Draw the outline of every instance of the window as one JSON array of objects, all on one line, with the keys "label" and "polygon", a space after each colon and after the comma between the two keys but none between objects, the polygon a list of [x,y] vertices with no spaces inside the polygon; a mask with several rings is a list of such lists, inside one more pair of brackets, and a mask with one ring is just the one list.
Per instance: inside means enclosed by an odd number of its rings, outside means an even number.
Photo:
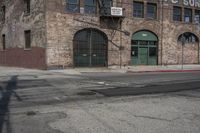
[{"label": "window", "polygon": [[25,4],[26,8],[25,6],[25,12],[26,14],[30,14],[30,2],[31,4],[30,0],[25,0]]},{"label": "window", "polygon": [[132,49],[131,52],[131,56],[138,57],[138,46],[132,46],[131,49]]},{"label": "window", "polygon": [[81,12],[80,11],[80,7],[79,0],[67,0],[67,7],[66,7],[68,12],[75,13]]},{"label": "window", "polygon": [[90,14],[95,14],[96,12],[96,0],[85,0],[85,3],[84,12]]},{"label": "window", "polygon": [[6,43],[5,34],[3,34],[2,37],[2,45],[3,43],[2,49],[5,50],[6,48]]},{"label": "window", "polygon": [[192,9],[184,8],[184,22],[192,22]]},{"label": "window", "polygon": [[194,18],[195,24],[199,24],[200,22],[200,10],[195,10],[195,20]]},{"label": "window", "polygon": [[131,43],[131,56],[136,57],[138,57],[138,41],[136,41],[132,40]]},{"label": "window", "polygon": [[24,32],[25,34],[25,49],[30,49],[31,47],[31,32],[32,31],[28,30]]},{"label": "window", "polygon": [[135,2],[134,0],[133,5],[133,16],[136,17],[143,18],[144,16],[144,4],[141,2]]},{"label": "window", "polygon": [[6,7],[4,6],[2,6],[2,17],[3,15],[2,21],[4,22],[6,18]]},{"label": "window", "polygon": [[147,15],[146,13],[147,17],[148,18],[153,19],[157,19],[157,5],[152,3],[148,3],[147,6]]},{"label": "window", "polygon": [[199,38],[194,34],[189,32],[186,32],[182,34],[178,37],[178,41],[180,42],[189,43],[198,43],[199,42]]},{"label": "window", "polygon": [[112,0],[101,0],[103,4],[104,7],[111,7],[113,4]]},{"label": "window", "polygon": [[138,41],[135,41],[133,40],[131,41],[132,45],[138,45]]},{"label": "window", "polygon": [[182,9],[183,8],[174,6],[173,9],[173,20],[176,21],[182,21]]},{"label": "window", "polygon": [[199,42],[197,40],[199,39],[195,39],[197,38],[193,35],[189,36],[186,40],[186,43],[194,43]]},{"label": "window", "polygon": [[149,41],[149,45],[157,45],[157,42],[153,41]]},{"label": "window", "polygon": [[157,56],[157,48],[155,47],[149,47],[149,55],[150,57],[154,57]]},{"label": "window", "polygon": [[[110,16],[111,14],[111,8],[113,4],[113,1],[111,0],[101,0],[101,2],[102,6],[101,8],[100,6],[100,14],[104,16]],[[100,0],[97,0],[99,1],[100,1]]]}]

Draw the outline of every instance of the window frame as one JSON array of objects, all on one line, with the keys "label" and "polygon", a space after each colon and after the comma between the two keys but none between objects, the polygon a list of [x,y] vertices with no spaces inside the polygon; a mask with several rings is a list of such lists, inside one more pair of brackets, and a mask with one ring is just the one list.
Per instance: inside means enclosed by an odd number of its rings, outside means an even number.
[{"label": "window frame", "polygon": [[[66,0],[66,11],[69,13],[80,13],[80,0],[76,0],[76,4],[75,2],[73,3],[69,3],[69,0]],[[72,9],[70,8],[69,8],[70,6],[74,6],[78,9],[74,11],[69,9]]]},{"label": "window frame", "polygon": [[[158,55],[158,46],[157,48],[155,44],[155,47],[149,46],[148,49],[148,56],[151,57],[157,57]],[[151,51],[153,48],[153,52]],[[155,51],[154,52],[154,50],[155,50]]]},{"label": "window frame", "polygon": [[[94,4],[92,5],[86,4],[86,0],[84,2],[84,13],[87,14],[96,14],[97,12],[97,0],[93,0],[94,2]],[[89,7],[89,10],[87,11],[91,11],[91,8],[94,9],[94,12],[86,12],[86,7]],[[92,9],[92,11],[93,11],[93,10]]]},{"label": "window frame", "polygon": [[[182,11],[182,7],[177,6],[173,6],[173,11],[172,9],[173,13],[173,17],[172,15],[173,19],[172,17],[173,21],[180,22],[182,21],[182,13],[183,15]],[[179,14],[175,11],[178,11],[174,9],[178,9],[180,12],[180,14]],[[178,15],[178,20],[177,18]]]},{"label": "window frame", "polygon": [[[195,12],[194,17],[194,23],[196,24],[200,24],[200,10],[196,9],[195,8],[194,14]],[[198,15],[198,20],[196,20],[197,17],[195,16]],[[198,13],[197,14],[197,12],[198,12]],[[198,21],[198,22],[197,23],[197,21]]]},{"label": "window frame", "polygon": [[194,33],[190,32],[183,32],[185,33],[180,34],[178,38],[179,43],[180,42],[184,42],[186,44],[194,44],[194,43],[198,44],[199,42],[199,40],[198,35],[197,37]]},{"label": "window frame", "polygon": [[139,50],[138,45],[132,45],[131,48],[131,56],[137,58],[138,58],[138,54],[139,56],[138,52]]},{"label": "window frame", "polygon": [[31,39],[32,41],[31,34],[31,30],[26,30],[24,31],[25,43],[25,48],[24,46],[25,50],[31,49],[31,41],[32,43]]},{"label": "window frame", "polygon": [[[158,15],[157,11],[158,13],[158,11],[157,7],[158,9],[157,4],[158,3],[147,3],[146,8],[146,18],[151,19],[157,19]],[[148,9],[149,6],[154,6],[154,8],[155,8],[153,13],[154,17],[148,16],[148,11],[149,7]],[[152,12],[151,11],[151,13],[152,13]]]},{"label": "window frame", "polygon": [[6,49],[6,38],[5,34],[2,34],[2,50],[5,51]]},{"label": "window frame", "polygon": [[[105,5],[103,6],[108,7],[112,7],[113,5],[113,0],[109,0],[108,2],[108,0],[104,0],[104,1]],[[103,0],[102,0],[102,1],[103,1]]]},{"label": "window frame", "polygon": [[[184,8],[184,21],[185,23],[192,23],[193,22],[193,9],[190,8]],[[191,14],[188,15],[187,13],[189,12],[186,13],[186,11],[190,11]],[[188,22],[186,20],[187,17],[189,17],[189,21]],[[189,16],[189,15],[191,15]],[[187,16],[186,16],[187,15]]]},{"label": "window frame", "polygon": [[31,13],[31,0],[24,0],[25,2],[25,14],[28,15]]},{"label": "window frame", "polygon": [[[133,1],[133,17],[140,18],[144,18],[144,2],[137,1]],[[135,9],[136,5],[136,4],[140,4],[140,9],[136,8]]]}]

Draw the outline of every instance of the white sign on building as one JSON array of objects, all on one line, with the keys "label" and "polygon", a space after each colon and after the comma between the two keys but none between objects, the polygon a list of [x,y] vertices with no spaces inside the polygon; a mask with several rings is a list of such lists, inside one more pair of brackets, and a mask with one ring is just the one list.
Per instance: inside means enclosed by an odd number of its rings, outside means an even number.
[{"label": "white sign on building", "polygon": [[111,7],[111,15],[116,16],[122,16],[123,14],[123,8],[119,7]]}]

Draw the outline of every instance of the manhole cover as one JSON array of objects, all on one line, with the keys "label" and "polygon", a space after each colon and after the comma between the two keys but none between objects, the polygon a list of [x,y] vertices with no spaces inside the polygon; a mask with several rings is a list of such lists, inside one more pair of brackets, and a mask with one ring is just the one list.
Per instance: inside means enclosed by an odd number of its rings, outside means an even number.
[{"label": "manhole cover", "polygon": [[91,92],[81,92],[77,93],[77,95],[84,96],[91,95],[95,95],[97,93],[93,92],[89,91]]}]

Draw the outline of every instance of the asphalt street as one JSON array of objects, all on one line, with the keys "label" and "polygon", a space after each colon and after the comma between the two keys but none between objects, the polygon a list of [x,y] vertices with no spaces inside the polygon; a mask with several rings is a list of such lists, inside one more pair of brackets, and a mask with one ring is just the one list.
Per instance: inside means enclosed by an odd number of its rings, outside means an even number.
[{"label": "asphalt street", "polygon": [[200,73],[196,72],[178,73],[118,73],[114,72],[106,73],[83,73],[80,75],[72,75],[48,71],[30,70],[27,69],[19,71],[13,68],[4,70],[1,67],[0,84],[0,133],[63,133],[110,133],[158,133],[162,132],[169,133],[200,133]]}]

